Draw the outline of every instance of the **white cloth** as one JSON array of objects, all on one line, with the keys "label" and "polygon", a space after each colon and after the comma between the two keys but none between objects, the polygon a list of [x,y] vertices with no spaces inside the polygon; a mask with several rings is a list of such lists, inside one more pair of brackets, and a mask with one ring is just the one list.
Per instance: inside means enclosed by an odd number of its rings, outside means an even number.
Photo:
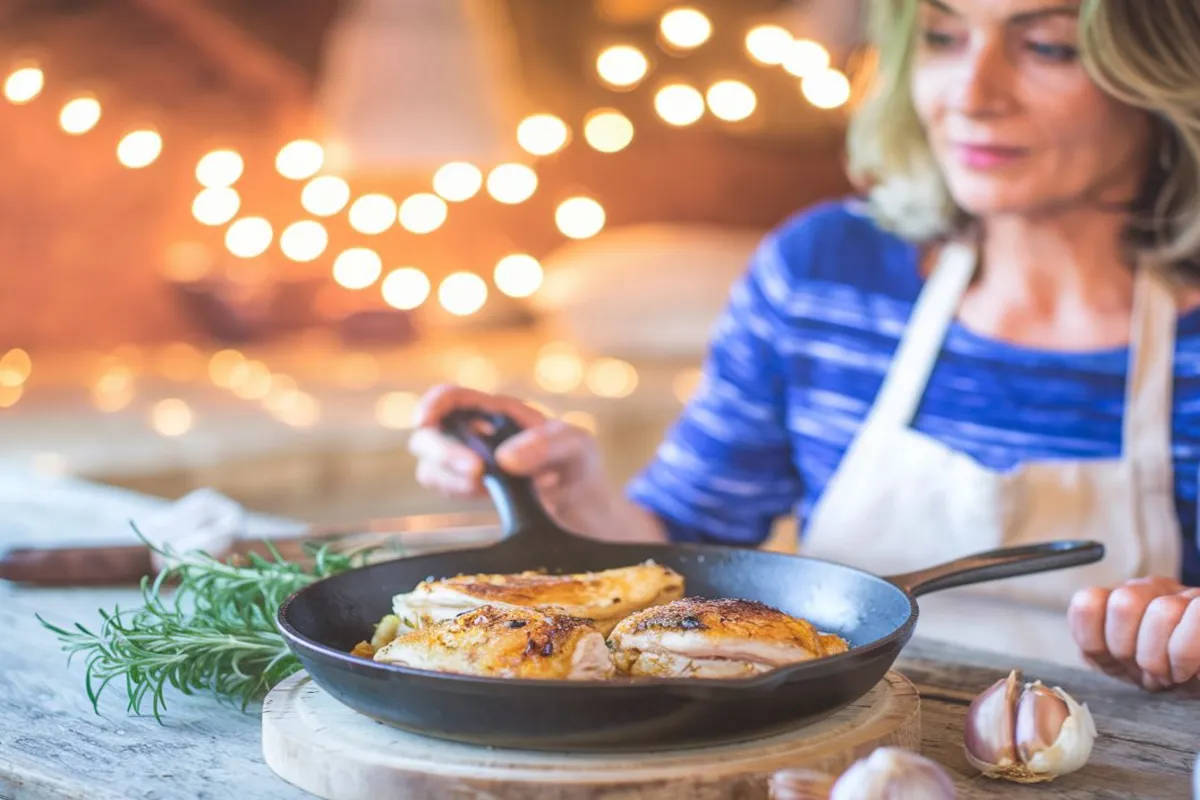
[{"label": "white cloth", "polygon": [[1044,658],[1076,666],[1081,662],[1067,625],[1066,610],[1073,593],[1087,586],[1112,586],[1133,577],[1180,574],[1181,536],[1174,506],[1170,437],[1176,302],[1165,281],[1149,267],[1137,270],[1122,450],[1119,459],[1031,462],[1003,472],[992,470],[910,427],[949,326],[975,271],[975,253],[963,245],[946,246],[919,299],[877,399],[811,517],[801,547],[802,554],[835,560],[880,574],[901,574],[994,548],[1063,539],[1092,539],[1104,544],[1107,555],[1095,564],[948,590],[920,598],[917,634],[1020,657]]}]

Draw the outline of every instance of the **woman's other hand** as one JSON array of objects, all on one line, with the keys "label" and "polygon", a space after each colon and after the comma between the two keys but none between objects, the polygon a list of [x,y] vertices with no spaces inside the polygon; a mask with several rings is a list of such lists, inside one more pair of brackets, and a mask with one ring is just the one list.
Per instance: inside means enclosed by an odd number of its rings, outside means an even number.
[{"label": "woman's other hand", "polygon": [[517,398],[484,393],[451,384],[432,388],[420,401],[409,448],[417,458],[417,481],[424,487],[448,497],[478,497],[482,492],[483,461],[471,449],[441,432],[440,419],[453,410],[470,407],[507,415],[525,429],[496,449],[496,462],[506,472],[531,478],[545,508],[563,528],[601,539],[660,539],[659,526],[643,511],[635,508],[608,484],[595,438],[586,430],[546,416]]},{"label": "woman's other hand", "polygon": [[1130,580],[1115,589],[1091,588],[1082,590],[1075,595],[1068,611],[1071,632],[1087,661],[1102,672],[1137,684],[1150,691],[1184,688],[1200,694],[1200,588],[1187,588],[1174,579],[1155,577]]}]

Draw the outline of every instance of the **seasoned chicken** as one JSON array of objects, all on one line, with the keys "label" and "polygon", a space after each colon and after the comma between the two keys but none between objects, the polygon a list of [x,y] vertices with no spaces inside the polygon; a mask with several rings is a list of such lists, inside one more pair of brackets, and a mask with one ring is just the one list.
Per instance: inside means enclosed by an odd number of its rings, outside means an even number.
[{"label": "seasoned chicken", "polygon": [[756,601],[733,599],[687,598],[639,612],[622,620],[609,635],[609,642],[617,669],[634,676],[657,677],[732,678],[751,676],[788,664],[848,651],[848,644],[837,635],[820,633],[808,622]]},{"label": "seasoned chicken", "polygon": [[613,677],[614,669],[605,638],[590,620],[514,606],[484,605],[451,619],[432,623],[394,639],[375,653],[373,660],[421,669],[494,677],[527,679],[596,680]]},{"label": "seasoned chicken", "polygon": [[682,597],[684,589],[683,577],[670,569],[650,562],[644,564],[592,573],[557,575],[538,573],[460,575],[456,577],[422,582],[413,591],[393,597],[393,613],[402,620],[401,632],[450,618],[485,604],[535,607],[561,614],[594,620],[601,633],[607,634],[627,614]]}]

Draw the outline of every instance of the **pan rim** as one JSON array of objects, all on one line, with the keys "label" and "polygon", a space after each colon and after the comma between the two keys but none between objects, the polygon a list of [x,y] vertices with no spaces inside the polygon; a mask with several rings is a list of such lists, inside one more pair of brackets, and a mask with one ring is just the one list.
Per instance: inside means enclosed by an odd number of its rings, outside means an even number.
[{"label": "pan rim", "polygon": [[[589,689],[594,692],[609,692],[635,689],[703,692],[722,689],[736,691],[768,690],[806,678],[814,678],[838,671],[839,667],[868,658],[890,647],[899,639],[904,644],[911,636],[919,617],[919,607],[916,597],[902,587],[882,576],[838,562],[796,554],[771,552],[772,556],[833,565],[890,585],[908,600],[910,608],[907,619],[888,634],[840,654],[789,664],[747,678],[655,678],[582,680],[491,677],[424,669],[364,659],[318,641],[301,633],[288,619],[288,613],[293,603],[305,593],[328,581],[406,560],[402,559],[365,565],[314,582],[295,591],[282,602],[275,616],[275,623],[290,650],[297,656],[319,657],[345,668],[485,688],[505,686],[518,690],[540,689],[545,691],[575,689]],[[687,543],[683,546],[667,544],[649,544],[636,546],[647,549],[683,549],[701,552],[740,550],[745,548]],[[491,550],[495,545],[458,551],[459,556],[474,550]]]}]

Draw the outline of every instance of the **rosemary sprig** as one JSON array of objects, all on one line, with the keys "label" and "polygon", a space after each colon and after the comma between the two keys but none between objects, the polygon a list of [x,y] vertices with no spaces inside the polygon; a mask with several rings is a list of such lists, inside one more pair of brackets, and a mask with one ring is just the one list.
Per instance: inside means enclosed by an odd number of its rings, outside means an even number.
[{"label": "rosemary sprig", "polygon": [[[168,686],[189,695],[205,690],[222,701],[240,702],[242,710],[300,667],[274,626],[274,618],[282,601],[295,591],[315,581],[358,566],[368,553],[343,554],[332,551],[329,545],[306,548],[312,560],[311,567],[288,562],[268,543],[269,558],[251,553],[244,564],[219,560],[201,551],[181,555],[158,549],[173,565],[153,579],[142,578],[142,607],[130,610],[100,610],[101,624],[95,631],[79,623],[68,629],[49,623],[38,614],[38,621],[59,638],[69,662],[81,654],[86,660],[85,690],[98,714],[100,694],[113,681],[124,678],[128,711],[140,714],[148,698],[153,715],[161,724]],[[163,598],[168,583],[178,583],[170,600]]]}]

